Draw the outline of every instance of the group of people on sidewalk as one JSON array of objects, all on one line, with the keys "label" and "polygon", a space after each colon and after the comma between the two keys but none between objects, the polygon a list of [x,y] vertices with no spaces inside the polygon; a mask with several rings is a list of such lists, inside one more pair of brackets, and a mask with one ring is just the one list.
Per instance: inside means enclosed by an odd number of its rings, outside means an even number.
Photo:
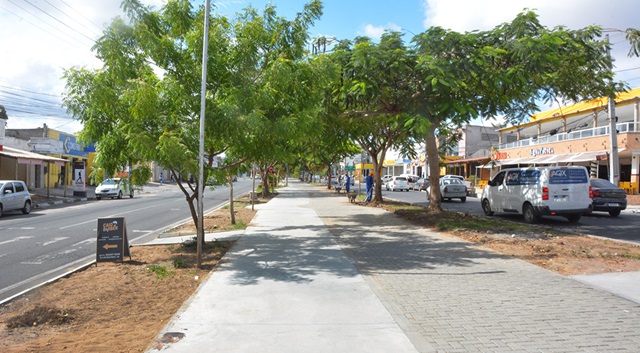
[{"label": "group of people on sidewalk", "polygon": [[[374,173],[370,172],[365,179],[366,185],[366,202],[370,202],[372,199],[373,195],[374,177],[373,179]],[[350,192],[351,182],[351,175],[348,173],[343,176],[345,183],[345,189],[348,194]]]}]

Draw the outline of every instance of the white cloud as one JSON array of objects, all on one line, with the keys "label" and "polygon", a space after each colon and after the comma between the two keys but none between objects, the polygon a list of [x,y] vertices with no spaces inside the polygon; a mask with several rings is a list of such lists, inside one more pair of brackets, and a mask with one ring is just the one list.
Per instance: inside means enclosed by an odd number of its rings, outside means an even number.
[{"label": "white cloud", "polygon": [[[13,90],[7,94],[8,87],[46,94],[59,95],[64,91],[63,71],[72,67],[83,67],[94,69],[101,67],[101,63],[90,49],[114,17],[123,14],[120,6],[121,0],[104,0],[96,1],[74,0],[56,1],[24,1],[0,2],[0,80],[0,104],[4,104],[11,113],[8,123],[10,128],[37,127],[46,122],[53,127],[60,126],[64,131],[73,132],[82,128],[77,122],[59,117],[55,119],[47,118],[48,108],[37,108],[37,103],[31,103],[33,108],[28,109],[42,114],[24,114],[10,108],[15,105],[16,95],[25,96],[24,91]],[[157,7],[163,4],[165,0],[143,0],[143,3]],[[56,97],[43,96],[48,100]]]},{"label": "white cloud", "polygon": [[364,26],[364,33],[365,35],[374,39],[380,39],[385,30],[401,31],[402,29],[401,27],[393,23],[388,23],[387,25],[383,26],[375,26],[371,24],[368,24]]},{"label": "white cloud", "polygon": [[[488,30],[503,23],[512,21],[525,8],[532,9],[537,13],[542,24],[550,28],[562,25],[572,29],[577,29],[592,25],[597,25],[606,29],[619,29],[636,28],[640,27],[637,16],[640,11],[640,3],[636,0],[620,0],[605,2],[598,0],[487,0],[483,1],[471,0],[423,0],[425,11],[424,27],[438,26],[460,32],[476,30]],[[610,32],[610,40],[613,45],[612,55],[615,59],[616,70],[624,70],[640,66],[640,58],[627,58],[629,44],[621,33]],[[629,80],[640,76],[640,70],[623,71],[618,74],[619,79]],[[638,86],[638,81],[632,82],[631,86]]]}]

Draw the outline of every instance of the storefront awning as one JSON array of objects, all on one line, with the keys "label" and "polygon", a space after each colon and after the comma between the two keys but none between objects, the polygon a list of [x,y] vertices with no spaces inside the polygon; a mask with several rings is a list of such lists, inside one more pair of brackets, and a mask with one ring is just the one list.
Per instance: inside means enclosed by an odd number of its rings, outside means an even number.
[{"label": "storefront awning", "polygon": [[[529,165],[550,164],[563,163],[586,162],[606,159],[608,151],[604,150],[598,151],[584,152],[564,154],[538,156],[534,157],[506,159],[493,161],[495,166],[514,165]],[[620,149],[619,152],[623,150],[624,149]],[[492,166],[485,166],[489,168]]]},{"label": "storefront awning", "polygon": [[485,162],[491,159],[488,155],[487,157],[483,157],[471,158],[455,160],[447,161],[446,160],[445,164],[456,164],[475,163]]},{"label": "storefront awning", "polygon": [[2,151],[0,151],[0,155],[8,157],[17,159],[17,163],[22,164],[41,164],[47,162],[51,162],[57,165],[62,166],[67,162],[67,160],[55,157],[53,157],[36,153],[17,149],[5,146],[4,145]]}]

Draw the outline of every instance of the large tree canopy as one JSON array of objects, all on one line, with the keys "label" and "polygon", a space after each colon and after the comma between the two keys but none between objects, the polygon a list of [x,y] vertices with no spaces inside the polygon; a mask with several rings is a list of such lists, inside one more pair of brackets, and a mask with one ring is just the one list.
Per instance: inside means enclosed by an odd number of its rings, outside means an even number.
[{"label": "large tree canopy", "polygon": [[414,120],[410,108],[411,96],[414,92],[416,59],[414,52],[406,47],[399,32],[387,32],[382,37],[379,44],[373,43],[370,38],[362,37],[356,38],[354,45],[347,41],[342,41],[331,55],[333,60],[340,69],[340,74],[333,87],[332,112],[349,121],[344,126],[348,133],[372,159],[375,177],[375,201],[382,202],[381,183],[382,166],[387,150],[395,148],[409,155],[415,155],[411,124]]},{"label": "large tree canopy", "polygon": [[[179,182],[198,172],[200,93],[204,27],[204,6],[194,10],[189,1],[170,0],[159,10],[144,6],[137,0],[124,0],[122,5],[129,19],[115,18],[93,49],[105,65],[101,70],[68,69],[65,74],[67,81],[65,103],[70,112],[86,126],[80,136],[82,140],[95,143],[100,157],[98,164],[113,172],[125,165],[157,162],[174,175],[188,202],[195,224],[198,220],[195,208],[198,184]],[[221,16],[212,15],[210,20],[206,88],[205,139],[205,181],[212,170],[215,157],[224,153],[238,162],[245,160],[277,160],[297,129],[301,129],[307,116],[305,112],[317,102],[312,92],[313,68],[305,59],[308,29],[321,14],[322,6],[320,0],[312,0],[292,21],[278,16],[274,5],[267,5],[262,13],[249,7],[233,21]]]},{"label": "large tree canopy", "polygon": [[[600,96],[609,96],[624,87],[621,83],[613,83],[612,63],[607,51],[609,45],[601,36],[601,29],[595,26],[572,31],[564,27],[549,29],[541,25],[536,14],[526,10],[509,23],[504,23],[491,30],[460,33],[438,27],[431,28],[413,38],[411,47],[405,46],[397,33],[387,33],[377,46],[367,40],[357,39],[353,52],[338,46],[334,55],[346,70],[336,83],[335,100],[340,103],[344,115],[364,117],[385,116],[385,126],[398,128],[404,133],[394,136],[397,144],[417,134],[425,139],[430,171],[431,185],[438,185],[440,157],[436,135],[462,126],[479,117],[491,118],[502,115],[508,122],[519,122],[537,109],[539,101],[568,100],[575,101]],[[370,123],[363,126],[359,136],[379,139],[383,136],[378,124]],[[441,212],[439,189],[434,187],[430,197],[430,208]],[[383,154],[384,148],[368,152]]]}]

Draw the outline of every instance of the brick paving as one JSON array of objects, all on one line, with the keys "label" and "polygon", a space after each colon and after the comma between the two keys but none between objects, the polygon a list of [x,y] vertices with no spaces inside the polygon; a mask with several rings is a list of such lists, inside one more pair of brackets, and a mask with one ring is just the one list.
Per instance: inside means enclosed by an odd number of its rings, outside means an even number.
[{"label": "brick paving", "polygon": [[459,239],[406,224],[400,219],[380,209],[351,205],[343,195],[338,195],[309,187],[311,206],[318,214],[342,248],[366,279],[370,286],[420,352],[640,352],[640,305],[530,264],[498,254]]}]

